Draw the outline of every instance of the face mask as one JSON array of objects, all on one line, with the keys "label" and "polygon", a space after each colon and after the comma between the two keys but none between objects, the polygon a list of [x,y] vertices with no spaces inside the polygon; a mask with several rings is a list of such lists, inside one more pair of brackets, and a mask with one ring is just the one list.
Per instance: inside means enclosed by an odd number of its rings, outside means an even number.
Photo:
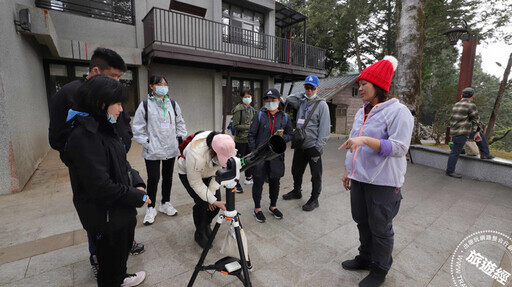
[{"label": "face mask", "polygon": [[156,86],[155,89],[156,87],[155,93],[160,96],[164,96],[167,95],[168,91],[168,86]]},{"label": "face mask", "polygon": [[111,124],[115,124],[117,122],[114,116],[108,113],[107,114],[107,119]]},{"label": "face mask", "polygon": [[309,97],[305,94],[304,95],[307,99],[311,99],[315,98],[317,94],[315,93],[313,96]]},{"label": "face mask", "polygon": [[217,161],[213,159],[212,160],[213,164],[216,165],[220,166],[220,163]]},{"label": "face mask", "polygon": [[268,111],[275,111],[278,107],[279,103],[277,102],[265,102],[265,106]]},{"label": "face mask", "polygon": [[252,98],[243,98],[243,103],[247,105],[248,105],[252,102]]}]

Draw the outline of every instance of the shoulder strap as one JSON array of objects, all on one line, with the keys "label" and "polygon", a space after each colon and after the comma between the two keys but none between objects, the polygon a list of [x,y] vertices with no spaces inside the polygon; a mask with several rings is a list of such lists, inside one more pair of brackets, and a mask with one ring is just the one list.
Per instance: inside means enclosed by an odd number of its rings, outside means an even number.
[{"label": "shoulder strap", "polygon": [[320,102],[321,101],[317,101],[313,106],[312,110],[310,111],[306,120],[304,123],[303,127],[305,128],[307,125],[307,124],[309,121],[313,113]]},{"label": "shoulder strap", "polygon": [[242,118],[242,110],[240,110],[240,113],[239,124],[241,124]]},{"label": "shoulder strap", "polygon": [[258,112],[258,122],[261,122],[261,112],[262,114],[261,110],[259,111]]},{"label": "shoulder strap", "polygon": [[144,117],[146,122],[148,122],[148,101],[149,100],[145,99],[143,101],[143,106],[145,111],[145,115]]},{"label": "shoulder strap", "polygon": [[176,118],[177,117],[176,104],[176,102],[174,100],[170,99],[174,112]]}]

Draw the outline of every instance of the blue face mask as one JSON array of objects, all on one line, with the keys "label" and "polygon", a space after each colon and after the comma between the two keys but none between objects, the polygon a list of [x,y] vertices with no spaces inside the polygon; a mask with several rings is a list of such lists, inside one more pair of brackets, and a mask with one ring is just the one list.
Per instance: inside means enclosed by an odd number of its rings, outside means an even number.
[{"label": "blue face mask", "polygon": [[114,116],[108,113],[107,114],[107,119],[111,124],[115,124],[117,122]]},{"label": "blue face mask", "polygon": [[252,98],[243,98],[243,103],[247,105],[248,105],[252,102]]},{"label": "blue face mask", "polygon": [[309,97],[305,94],[304,95],[306,98],[310,100],[311,99],[315,98],[317,96],[316,92],[313,96]]},{"label": "blue face mask", "polygon": [[279,102],[265,102],[265,108],[269,111],[274,111],[278,108]]},{"label": "blue face mask", "polygon": [[219,166],[220,166],[220,162],[216,161],[217,160],[212,159],[213,164]]},{"label": "blue face mask", "polygon": [[168,86],[155,86],[155,93],[159,96],[163,96],[167,95],[168,91]]}]

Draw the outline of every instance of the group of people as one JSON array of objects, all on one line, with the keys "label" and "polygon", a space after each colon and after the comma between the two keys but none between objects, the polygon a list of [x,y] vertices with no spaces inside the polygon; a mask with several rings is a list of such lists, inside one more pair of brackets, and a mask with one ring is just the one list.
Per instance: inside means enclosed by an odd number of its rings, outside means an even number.
[{"label": "group of people", "polygon": [[[295,142],[292,164],[293,189],[281,197],[285,200],[302,199],[302,183],[305,167],[310,164],[312,187],[311,196],[301,208],[306,212],[318,208],[322,185],[322,153],[330,134],[330,118],[328,105],[318,94],[321,82],[314,74],[305,78],[304,93],[293,94],[284,99],[276,89],[269,89],[263,95],[264,107],[256,111],[251,105],[253,95],[250,90],[243,90],[240,96],[241,103],[233,109],[233,126],[236,132],[235,137],[213,131],[199,131],[189,137],[180,107],[169,95],[167,80],[163,76],[153,75],[149,80],[150,94],[138,107],[130,129],[130,118],[122,106],[127,98],[126,88],[118,82],[126,67],[121,57],[110,49],[98,48],[92,56],[88,75],[61,88],[51,101],[50,142],[53,148],[59,150],[62,161],[68,166],[73,192],[73,201],[82,224],[88,235],[92,264],[97,268],[98,286],[136,286],[145,279],[144,271],[128,274],[126,266],[128,255],[143,252],[143,245],[134,241],[137,207],[148,206],[142,223],[149,225],[153,223],[157,214],[156,195],[161,174],[162,198],[157,211],[174,217],[178,212],[170,202],[173,169],[176,160],[180,180],[193,200],[194,239],[201,247],[205,246],[211,234],[211,223],[220,209],[225,210],[225,202],[221,200],[220,185],[215,179],[216,172],[226,166],[228,159],[234,156],[243,157],[267,141],[273,135],[279,135],[287,142]],[[364,70],[357,79],[364,106],[356,114],[349,139],[338,148],[347,150],[342,181],[345,188],[350,191],[352,216],[359,230],[359,254],[353,259],[343,261],[342,268],[349,270],[370,270],[369,274],[360,282],[359,286],[381,286],[391,266],[394,236],[392,222],[399,211],[406,168],[406,156],[410,143],[414,122],[410,110],[389,94],[392,77],[398,60],[387,56]],[[283,213],[276,207],[280,189],[280,178],[285,175],[284,154],[270,160],[265,160],[245,172],[244,184],[252,184],[255,218],[259,223],[266,220],[261,205],[262,190],[265,182],[269,185],[269,214],[278,219],[283,219]],[[142,152],[147,172],[147,187],[137,171],[132,169],[126,158],[133,137],[143,148]],[[295,132],[290,114],[285,113],[288,105],[296,110]],[[297,134],[306,135],[301,141],[296,141]],[[244,192],[239,182],[236,188],[238,192]]]}]

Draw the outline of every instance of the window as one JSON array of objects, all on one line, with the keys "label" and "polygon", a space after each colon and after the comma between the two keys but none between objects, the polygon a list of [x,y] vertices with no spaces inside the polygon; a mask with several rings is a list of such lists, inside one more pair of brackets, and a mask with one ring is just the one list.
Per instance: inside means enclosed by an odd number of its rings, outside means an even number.
[{"label": "window", "polygon": [[[258,80],[244,79],[236,78],[232,78],[232,88],[231,93],[232,105],[230,108],[230,110],[240,103],[240,94],[242,90],[247,89],[252,90],[253,94],[253,99],[251,105],[258,111],[262,106],[262,97],[261,99],[262,92],[261,90],[262,82]],[[224,76],[222,81],[223,91],[227,90],[227,80]]]},{"label": "window", "polygon": [[222,3],[222,23],[227,26],[223,26],[223,40],[227,42],[253,46],[263,48],[264,37],[262,33],[264,30],[264,15],[255,11],[227,3]]},{"label": "window", "polygon": [[106,20],[130,24],[134,24],[134,11],[133,0],[63,0],[59,1],[55,0],[36,0],[36,6],[40,8],[49,9],[59,11],[68,12],[84,16]]},{"label": "window", "polygon": [[[49,103],[52,96],[64,85],[74,80],[81,78],[89,72],[89,67],[87,63],[78,63],[49,60],[45,60],[43,64],[45,73],[47,96]],[[127,111],[133,116],[138,105],[139,98],[136,77],[136,68],[128,67],[128,69],[122,76],[120,80],[127,88],[128,94],[128,99],[124,106]]]},{"label": "window", "polygon": [[357,87],[353,87],[352,90],[352,97],[357,97],[359,95],[358,90],[358,88]]}]

